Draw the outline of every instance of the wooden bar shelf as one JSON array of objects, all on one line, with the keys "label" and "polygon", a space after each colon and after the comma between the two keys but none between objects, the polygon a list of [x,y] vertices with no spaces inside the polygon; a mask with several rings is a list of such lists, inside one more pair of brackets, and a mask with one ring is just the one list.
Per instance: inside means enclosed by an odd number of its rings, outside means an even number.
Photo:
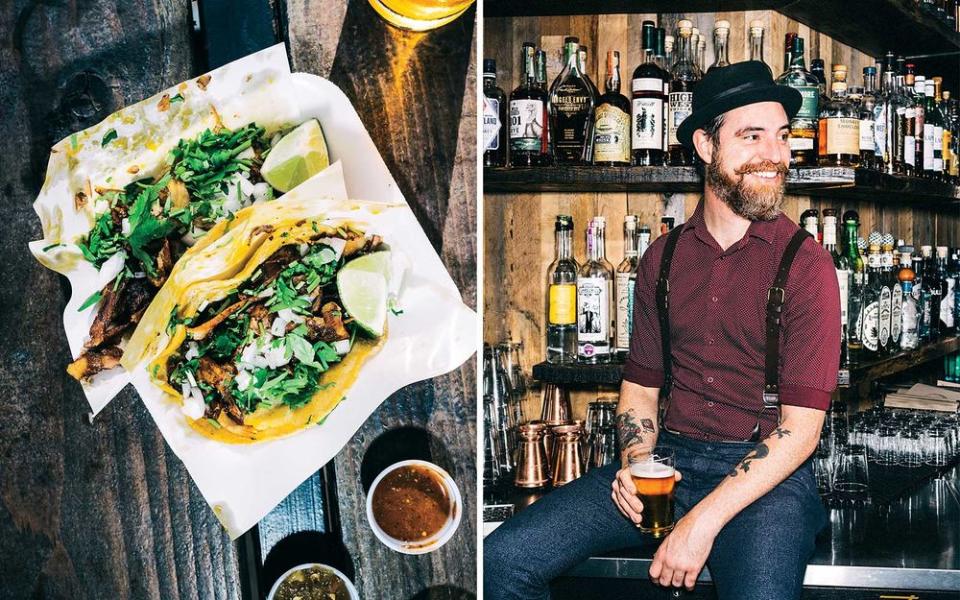
[{"label": "wooden bar shelf", "polygon": [[[912,351],[908,351],[866,362],[850,370],[851,388],[867,385],[876,379],[905,371],[914,367],[943,357],[960,350],[960,337],[953,336],[942,339]],[[552,364],[543,362],[533,366],[533,378],[541,382],[573,387],[579,387],[596,385],[619,386],[622,380],[623,363],[612,363],[591,365],[585,364]]]}]

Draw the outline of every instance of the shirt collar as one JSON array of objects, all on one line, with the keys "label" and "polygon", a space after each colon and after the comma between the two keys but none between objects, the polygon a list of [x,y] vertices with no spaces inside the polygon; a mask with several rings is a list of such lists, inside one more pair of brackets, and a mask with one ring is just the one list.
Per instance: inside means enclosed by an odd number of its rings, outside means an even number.
[{"label": "shirt collar", "polygon": [[[776,232],[779,220],[784,218],[783,212],[774,219],[769,221],[753,221],[748,228],[747,236],[759,238],[771,245],[774,241],[776,236]],[[705,242],[709,243],[712,238],[706,228],[704,217],[704,205],[705,199],[701,197],[695,210],[692,216],[683,226],[685,231],[693,229],[698,238]],[[742,245],[747,240],[743,239],[738,245]]]}]

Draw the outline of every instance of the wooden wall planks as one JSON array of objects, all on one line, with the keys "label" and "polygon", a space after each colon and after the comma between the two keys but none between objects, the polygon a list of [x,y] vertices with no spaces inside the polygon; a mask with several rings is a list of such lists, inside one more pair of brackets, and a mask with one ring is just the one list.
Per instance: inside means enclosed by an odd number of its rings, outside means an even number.
[{"label": "wooden wall planks", "polygon": [[[545,287],[546,272],[554,256],[553,229],[555,214],[570,214],[575,222],[574,251],[580,261],[585,254],[584,225],[594,214],[607,217],[607,257],[615,267],[623,257],[622,223],[624,214],[639,214],[641,224],[650,227],[654,238],[658,235],[660,216],[677,211],[687,219],[694,211],[700,194],[604,193],[542,193],[534,194],[487,194],[484,198],[484,340],[490,343],[509,338],[524,343],[522,361],[527,370],[544,359]],[[576,35],[588,49],[588,74],[594,82],[603,82],[604,54],[609,50],[621,51],[621,80],[628,83],[634,67],[641,63],[640,32],[643,20],[653,20],[670,31],[684,15],[672,14],[613,15],[498,18],[486,18],[484,46],[489,57],[497,60],[498,84],[508,93],[520,83],[516,56],[522,43],[529,40],[549,50],[548,81],[552,81],[561,67],[560,48],[564,35]],[[805,38],[809,68],[811,58],[823,57],[828,70],[833,63],[847,64],[854,85],[861,84],[862,67],[874,64],[873,58],[772,10],[699,13],[687,16],[708,39],[704,62],[709,65],[715,60],[711,32],[717,19],[730,21],[729,58],[733,62],[749,59],[749,22],[757,18],[765,24],[764,59],[776,75],[784,69],[782,46],[785,33],[794,32]],[[870,202],[828,199],[805,195],[787,195],[784,206],[786,214],[795,221],[806,208],[854,209],[860,213],[862,236],[877,228],[915,244],[960,245],[960,215],[955,207],[935,210],[903,204],[894,206]],[[573,390],[574,413],[584,417],[587,401],[616,396],[616,390]],[[526,403],[526,415],[532,419],[540,410],[539,396],[534,389]]]}]

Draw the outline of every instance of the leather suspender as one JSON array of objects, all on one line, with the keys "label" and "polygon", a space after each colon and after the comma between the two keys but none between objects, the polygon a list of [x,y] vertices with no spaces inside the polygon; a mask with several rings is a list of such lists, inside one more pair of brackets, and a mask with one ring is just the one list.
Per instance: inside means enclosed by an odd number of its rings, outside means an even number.
[{"label": "leather suspender", "polygon": [[[759,442],[761,416],[764,410],[777,410],[777,423],[780,421],[779,380],[779,335],[782,310],[785,300],[786,283],[791,266],[800,247],[809,235],[805,230],[801,229],[794,234],[784,251],[773,284],[768,290],[766,312],[766,329],[765,374],[763,404],[757,414],[757,419],[750,438],[746,441]],[[672,385],[672,363],[669,320],[669,276],[672,259],[683,225],[670,230],[662,255],[656,293],[661,337],[661,345],[664,374],[664,384],[661,389],[665,397],[660,417],[661,428],[665,428],[665,420],[670,400]]]}]

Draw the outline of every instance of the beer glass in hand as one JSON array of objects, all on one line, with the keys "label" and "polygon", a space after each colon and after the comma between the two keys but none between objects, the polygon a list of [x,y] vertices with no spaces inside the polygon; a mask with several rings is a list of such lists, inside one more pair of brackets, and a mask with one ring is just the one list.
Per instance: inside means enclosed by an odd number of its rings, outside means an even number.
[{"label": "beer glass in hand", "polygon": [[676,482],[675,473],[674,455],[672,450],[659,449],[653,453],[633,453],[628,456],[629,470],[639,498],[643,505],[641,522],[637,525],[642,532],[651,534],[655,538],[663,537],[672,530],[674,523],[674,487]]}]

